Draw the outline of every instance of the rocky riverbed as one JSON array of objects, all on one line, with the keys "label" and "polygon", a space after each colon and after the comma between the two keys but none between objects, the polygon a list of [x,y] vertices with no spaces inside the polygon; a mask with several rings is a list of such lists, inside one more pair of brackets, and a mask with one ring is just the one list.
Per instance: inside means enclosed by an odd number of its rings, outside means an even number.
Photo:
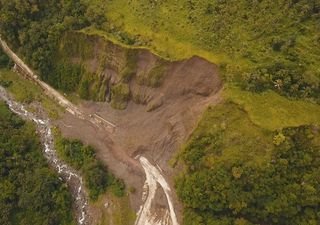
[{"label": "rocky riverbed", "polygon": [[0,86],[0,100],[5,101],[8,105],[11,111],[15,113],[23,118],[34,122],[36,126],[38,132],[40,136],[41,141],[43,145],[43,153],[46,158],[51,166],[55,169],[61,178],[66,182],[68,186],[71,191],[74,201],[74,206],[76,211],[76,215],[77,221],[79,225],[86,225],[90,224],[91,218],[89,214],[88,205],[88,196],[84,188],[83,180],[79,173],[70,167],[64,162],[58,158],[54,145],[54,137],[52,133],[52,129],[50,121],[48,118],[43,118],[43,115],[38,115],[34,113],[28,111],[24,105],[15,101],[7,92],[4,88]]}]

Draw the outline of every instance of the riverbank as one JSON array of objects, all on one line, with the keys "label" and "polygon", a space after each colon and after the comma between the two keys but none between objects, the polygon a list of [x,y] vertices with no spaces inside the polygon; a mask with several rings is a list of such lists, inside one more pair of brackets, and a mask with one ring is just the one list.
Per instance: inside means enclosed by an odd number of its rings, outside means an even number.
[{"label": "riverbank", "polygon": [[83,225],[91,224],[90,221],[90,216],[88,210],[88,196],[84,189],[83,184],[83,180],[81,176],[74,170],[58,158],[55,151],[53,137],[52,133],[50,120],[34,113],[27,111],[24,105],[13,100],[13,99],[7,92],[4,88],[0,86],[0,99],[7,103],[11,111],[20,116],[24,119],[32,121],[36,124],[37,130],[41,140],[44,149],[43,153],[46,158],[48,162],[57,172],[60,176],[68,185],[71,191],[74,200],[78,224]]}]

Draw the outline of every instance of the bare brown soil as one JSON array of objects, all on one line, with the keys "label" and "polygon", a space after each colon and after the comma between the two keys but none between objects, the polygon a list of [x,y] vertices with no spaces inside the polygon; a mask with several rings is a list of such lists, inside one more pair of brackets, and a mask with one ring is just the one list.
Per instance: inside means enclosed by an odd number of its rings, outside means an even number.
[{"label": "bare brown soil", "polygon": [[[130,84],[131,93],[145,96],[147,100],[146,104],[137,104],[131,101],[126,109],[122,111],[113,109],[108,103],[99,103],[88,101],[82,101],[80,108],[90,114],[96,113],[117,126],[113,133],[102,130],[92,124],[88,124],[86,121],[80,120],[69,114],[65,114],[63,118],[57,122],[64,135],[69,137],[78,138],[93,146],[98,150],[97,154],[116,175],[125,180],[126,184],[135,188],[137,192],[130,197],[132,205],[136,211],[141,204],[142,187],[145,179],[143,170],[134,158],[138,155],[144,155],[153,163],[162,169],[168,180],[173,188],[173,177],[176,172],[168,163],[191,132],[200,116],[207,106],[211,104],[217,104],[220,100],[220,91],[222,87],[222,82],[218,75],[217,67],[203,59],[198,57],[192,57],[191,59],[170,63],[163,83],[158,89],[139,85],[134,78]],[[141,71],[150,69],[156,60],[155,56],[145,51],[140,51],[137,74]],[[157,194],[159,210],[164,207],[163,194]],[[158,106],[152,112],[147,112],[148,104],[154,104]],[[177,206],[177,199],[175,198],[175,206]],[[157,104],[159,100],[162,104]]]},{"label": "bare brown soil", "polygon": [[[60,128],[63,134],[68,137],[78,138],[87,143],[92,145],[98,150],[97,156],[102,159],[112,172],[125,181],[128,186],[134,187],[137,191],[130,196],[133,208],[137,211],[141,204],[142,188],[145,179],[144,171],[135,157],[142,154],[161,170],[172,187],[175,171],[168,162],[182,143],[186,141],[201,114],[209,104],[217,104],[220,100],[220,92],[222,88],[222,83],[218,75],[216,66],[199,57],[194,57],[184,61],[166,63],[166,70],[162,84],[157,88],[142,85],[135,76],[129,83],[132,99],[139,95],[140,105],[130,101],[127,108],[123,111],[115,110],[107,103],[82,102],[79,108],[73,105],[59,93],[38,79],[30,69],[1,40],[2,46],[29,77],[37,83],[61,104],[65,106],[70,113],[65,113],[61,119],[55,122]],[[123,66],[123,51],[117,47],[111,45],[112,54],[107,57],[108,67],[104,68],[102,75],[106,78],[110,78],[110,85],[119,82],[119,72]],[[155,66],[160,59],[145,50],[138,50],[137,74],[148,74]],[[161,191],[156,193],[156,201],[152,202],[154,209],[160,217],[168,206],[165,200],[164,193]],[[86,60],[86,67],[94,74],[99,66],[97,62],[97,52],[101,52],[98,41],[94,49],[96,59]],[[97,115],[107,120],[107,124],[116,124],[116,129],[105,129],[104,124],[87,115]],[[176,210],[178,205],[177,197],[173,196]],[[73,63],[79,62],[76,57],[72,59]]]}]

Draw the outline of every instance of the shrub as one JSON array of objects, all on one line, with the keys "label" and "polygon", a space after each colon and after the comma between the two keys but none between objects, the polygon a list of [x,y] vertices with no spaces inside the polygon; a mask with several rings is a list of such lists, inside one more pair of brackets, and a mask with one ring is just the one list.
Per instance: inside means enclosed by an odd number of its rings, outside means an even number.
[{"label": "shrub", "polygon": [[119,83],[111,87],[111,105],[113,108],[122,110],[126,108],[127,107],[127,103],[129,99],[130,95],[129,84]]},{"label": "shrub", "polygon": [[116,179],[107,169],[96,157],[93,147],[84,145],[81,141],[62,138],[57,132],[56,139],[56,146],[58,154],[69,164],[76,169],[80,171],[84,178],[84,182],[86,187],[89,191],[89,197],[93,200],[97,200],[100,195],[106,192],[108,188],[111,188],[112,192],[114,192],[116,196],[123,196],[125,188],[123,181]]}]

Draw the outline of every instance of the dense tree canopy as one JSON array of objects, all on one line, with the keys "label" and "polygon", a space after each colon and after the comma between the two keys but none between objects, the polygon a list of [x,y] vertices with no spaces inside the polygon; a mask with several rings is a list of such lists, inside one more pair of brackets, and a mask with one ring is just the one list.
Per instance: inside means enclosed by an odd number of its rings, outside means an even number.
[{"label": "dense tree canopy", "polygon": [[10,68],[13,64],[13,63],[7,55],[3,52],[2,48],[0,48],[0,69],[3,68]]},{"label": "dense tree canopy", "polygon": [[[320,223],[320,157],[319,128],[306,126],[285,129],[280,133],[274,133],[273,144],[274,146],[264,153],[256,151],[263,145],[263,136],[259,135],[258,140],[253,136],[246,137],[245,131],[239,134],[230,132],[231,126],[227,123],[226,128],[219,130],[196,131],[193,137],[185,149],[181,156],[188,169],[176,182],[178,195],[186,207],[185,225],[230,224],[260,224],[305,225],[309,224],[316,225]],[[212,110],[202,123],[208,123],[212,126],[220,121],[224,121],[222,116],[213,116],[217,113]],[[256,150],[254,150],[255,144],[251,144],[251,148],[244,152],[240,149],[244,144],[238,138],[245,139],[245,142],[257,141]],[[269,149],[265,146],[261,148]]]},{"label": "dense tree canopy", "polygon": [[106,192],[108,188],[111,188],[114,194],[119,197],[123,196],[125,187],[123,182],[120,180],[115,178],[113,174],[107,170],[107,168],[96,158],[94,149],[90,146],[84,145],[81,141],[77,140],[72,140],[60,137],[59,135],[56,142],[56,147],[59,154],[66,162],[74,168],[81,171],[84,177],[85,185],[89,191],[90,199],[96,200],[102,194]]},{"label": "dense tree canopy", "polygon": [[92,11],[87,12],[87,8],[78,0],[67,1],[61,0],[50,0],[46,1],[38,0],[33,1],[29,0],[12,0],[14,1],[0,0],[0,31],[2,36],[31,66],[38,71],[42,79],[48,82],[55,87],[67,91],[74,91],[74,85],[78,83],[79,70],[67,67],[70,65],[56,65],[55,53],[58,48],[59,41],[64,33],[69,30],[75,30],[80,29],[90,24],[94,24],[98,25],[102,19]]},{"label": "dense tree canopy", "polygon": [[66,186],[48,166],[45,159],[42,154],[39,139],[36,137],[34,127],[30,124],[25,122],[17,116],[13,114],[3,102],[0,102],[0,197],[0,224],[7,225],[31,225],[41,225],[46,224],[55,225],[62,224],[60,225],[74,224],[71,207],[71,196]]}]

